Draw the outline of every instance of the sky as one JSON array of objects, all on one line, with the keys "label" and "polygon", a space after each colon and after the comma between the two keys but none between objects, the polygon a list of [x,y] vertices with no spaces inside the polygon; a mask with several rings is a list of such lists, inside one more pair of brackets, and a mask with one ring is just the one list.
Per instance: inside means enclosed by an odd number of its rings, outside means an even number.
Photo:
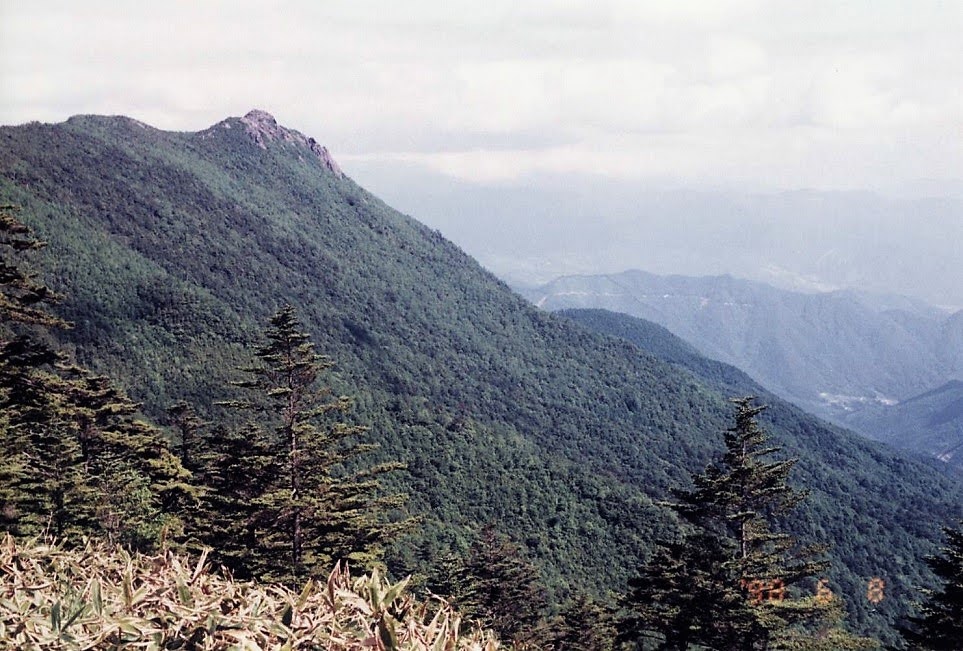
[{"label": "sky", "polygon": [[60,121],[79,113],[124,114],[164,129],[194,131],[256,107],[327,145],[347,173],[379,179],[415,171],[475,185],[517,184],[548,175],[603,178],[623,182],[765,191],[801,188],[910,192],[963,186],[963,2],[957,0],[711,1],[424,1],[387,2],[322,0],[301,2],[168,0],[164,2],[0,0],[0,124]]}]

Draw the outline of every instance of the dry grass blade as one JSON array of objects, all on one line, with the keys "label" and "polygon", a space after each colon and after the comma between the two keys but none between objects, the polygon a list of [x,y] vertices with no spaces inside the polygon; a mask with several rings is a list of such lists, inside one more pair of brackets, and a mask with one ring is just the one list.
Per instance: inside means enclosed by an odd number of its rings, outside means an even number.
[{"label": "dry grass blade", "polygon": [[361,651],[372,648],[376,651],[495,651],[502,648],[489,633],[477,631],[461,635],[459,617],[444,601],[420,602],[405,592],[407,581],[393,584],[377,575],[353,578],[344,566],[336,566],[325,582],[310,581],[298,594],[281,586],[239,583],[208,568],[205,554],[194,560],[168,552],[157,556],[131,555],[121,549],[91,544],[82,549],[70,550],[41,542],[19,543],[7,535],[0,543],[0,638],[12,648],[54,650],[187,648],[205,651],[234,649],[256,651]]}]

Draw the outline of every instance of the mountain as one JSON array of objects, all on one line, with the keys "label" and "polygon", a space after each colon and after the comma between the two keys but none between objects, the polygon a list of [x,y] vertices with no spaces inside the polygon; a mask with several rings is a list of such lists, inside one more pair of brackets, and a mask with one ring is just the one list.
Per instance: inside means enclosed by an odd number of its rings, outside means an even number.
[{"label": "mountain", "polygon": [[[125,117],[78,116],[63,123],[0,127],[0,200],[22,205],[22,218],[50,243],[36,261],[37,271],[67,297],[58,310],[76,326],[60,335],[62,345],[82,363],[122,380],[154,419],[173,401],[184,397],[215,418],[222,417],[212,403],[227,397],[271,313],[286,302],[294,304],[320,350],[338,363],[332,389],[356,398],[355,420],[368,426],[383,458],[404,460],[409,472],[397,482],[411,494],[410,510],[424,516],[418,532],[391,551],[394,571],[429,571],[433,561],[468,544],[472,531],[489,522],[508,532],[534,556],[559,602],[575,587],[598,593],[620,589],[654,539],[672,530],[671,518],[652,501],[665,497],[717,454],[732,414],[728,398],[691,374],[622,341],[591,332],[569,320],[536,309],[437,232],[392,209],[348,178],[321,145],[259,111],[193,133],[164,132]],[[776,411],[765,421],[787,453],[801,458],[793,479],[813,493],[792,527],[801,537],[832,544],[832,580],[860,628],[891,638],[890,623],[906,611],[907,602],[895,597],[874,608],[863,599],[867,578],[886,575],[896,596],[929,576],[919,558],[932,550],[941,525],[963,513],[961,484],[916,461],[797,411]]]},{"label": "mountain", "polygon": [[850,416],[852,426],[862,431],[871,431],[879,439],[898,447],[929,450],[940,460],[963,470],[963,381],[953,380],[936,388],[893,405],[882,405],[856,412]]},{"label": "mountain", "polygon": [[449,176],[411,169],[403,178],[380,169],[378,162],[368,162],[360,170],[367,185],[383,197],[439,230],[496,273],[519,286],[539,285],[563,275],[613,273],[636,268],[664,275],[710,276],[726,273],[796,291],[825,291],[841,289],[904,294],[952,309],[963,309],[963,268],[957,263],[963,234],[963,197],[957,188],[917,188],[916,198],[900,198],[865,192],[832,192],[808,190],[752,194],[721,190],[672,189],[673,181],[651,182],[559,174],[533,175],[517,182],[486,185],[454,180]]},{"label": "mountain", "polygon": [[[848,418],[854,430],[873,433],[873,437],[895,447],[918,451],[923,450],[940,461],[963,469],[963,382],[953,380],[938,388],[897,403],[868,405],[849,414]],[[757,395],[775,408],[799,409],[790,405],[736,367],[703,356],[690,344],[656,323],[621,313],[595,309],[568,309],[557,312],[594,331],[623,339],[662,360],[689,371],[721,393],[728,395]]]},{"label": "mountain", "polygon": [[564,277],[522,293],[543,309],[602,308],[655,321],[696,346],[704,355],[735,365],[778,394],[815,413],[842,422],[850,412],[867,405],[895,403],[954,378],[963,377],[963,360],[960,356],[963,312],[950,315],[913,299],[841,291],[811,294],[789,291],[728,276],[708,277],[659,276],[635,270],[618,274]]},{"label": "mountain", "polygon": [[556,313],[573,321],[592,331],[626,341],[642,351],[689,373],[722,395],[741,396],[755,395],[770,406],[770,411],[786,411],[801,414],[801,409],[778,397],[751,378],[748,374],[733,366],[704,356],[691,345],[662,326],[653,322],[621,313],[598,309],[566,309]]}]

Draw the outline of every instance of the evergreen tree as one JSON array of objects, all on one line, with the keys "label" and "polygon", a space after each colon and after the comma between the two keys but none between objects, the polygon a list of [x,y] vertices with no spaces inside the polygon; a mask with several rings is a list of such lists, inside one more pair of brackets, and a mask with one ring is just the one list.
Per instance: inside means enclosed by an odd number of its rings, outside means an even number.
[{"label": "evergreen tree", "polygon": [[167,410],[170,423],[175,429],[177,435],[176,446],[177,454],[182,465],[192,473],[198,469],[199,461],[197,457],[203,442],[203,430],[212,424],[200,417],[193,406],[186,401],[182,400],[170,406]]},{"label": "evergreen tree", "polygon": [[383,544],[408,524],[387,522],[387,511],[402,505],[402,496],[380,496],[378,478],[402,465],[387,463],[350,471],[347,466],[375,446],[357,441],[366,428],[343,423],[339,419],[351,406],[350,398],[333,396],[330,388],[319,384],[320,374],[334,366],[330,359],[316,354],[308,335],[302,331],[293,307],[287,305],[274,315],[266,332],[267,343],[256,350],[257,364],[243,369],[249,378],[235,383],[252,397],[221,403],[238,409],[253,412],[270,432],[273,456],[272,475],[254,502],[258,510],[252,521],[260,524],[257,539],[261,567],[273,569],[263,576],[295,583],[344,559],[368,565],[381,559]]},{"label": "evergreen tree", "polygon": [[19,423],[4,432],[4,457],[19,464],[21,471],[10,477],[11,483],[4,487],[11,499],[5,507],[6,516],[4,526],[7,531],[20,536],[33,536],[45,534],[61,539],[90,535],[101,530],[96,511],[96,491],[93,478],[86,469],[78,440],[74,433],[73,424],[57,413],[57,403],[53,400],[51,406],[35,422]]},{"label": "evergreen tree", "polygon": [[[662,649],[684,649],[693,644],[715,649],[825,649],[825,638],[831,634],[820,625],[838,618],[838,604],[797,593],[797,586],[821,572],[828,564],[819,558],[823,550],[820,546],[799,547],[791,536],[773,529],[773,520],[793,509],[805,495],[789,486],[786,480],[796,460],[769,460],[780,448],[767,446],[768,437],[756,420],[763,407],[753,405],[753,398],[736,399],[735,425],[725,432],[725,452],[719,465],[713,464],[693,479],[694,489],[674,492],[678,501],[669,505],[689,527],[681,543],[663,543],[642,569],[626,602],[632,614],[625,620],[621,637],[628,640],[652,630],[660,635]],[[836,629],[830,631],[836,648],[871,648],[873,643]]]},{"label": "evergreen tree", "polygon": [[683,542],[662,542],[657,544],[653,553],[638,575],[629,581],[631,591],[625,601],[631,613],[620,622],[618,640],[638,643],[643,639],[657,640],[658,648],[667,651],[687,650],[690,644],[715,644],[711,648],[737,649],[754,625],[753,613],[729,564],[734,552],[734,546],[722,537],[696,531],[685,536]]},{"label": "evergreen tree", "polygon": [[[71,366],[61,370],[62,381],[55,391],[64,396],[60,410],[72,423],[81,448],[82,460],[86,471],[95,478],[95,483],[101,490],[101,502],[113,515],[112,521],[128,522],[110,536],[136,546],[149,546],[156,536],[143,537],[149,530],[158,535],[165,527],[169,534],[180,535],[183,513],[197,500],[197,491],[191,483],[191,474],[182,466],[159,429],[138,417],[139,406],[105,376],[95,375],[80,367]],[[120,475],[129,478],[132,497],[138,487],[142,488],[141,502],[119,502],[111,490]],[[121,510],[120,503],[129,505]],[[142,534],[132,535],[136,529]]]},{"label": "evergreen tree", "polygon": [[64,418],[58,399],[50,392],[57,379],[50,371],[63,357],[37,336],[36,327],[66,327],[67,323],[44,309],[61,298],[23,268],[22,253],[42,249],[46,244],[33,236],[29,228],[17,218],[15,206],[0,206],[0,361],[0,411],[3,415],[0,436],[0,500],[0,522],[5,530],[21,535],[34,535],[45,531],[61,536],[85,530],[92,522],[92,515],[86,508],[89,496],[87,479],[79,462],[80,450],[77,441],[66,435],[72,425]]},{"label": "evergreen tree", "polygon": [[558,622],[553,626],[554,632],[552,648],[558,651],[611,651],[614,647],[616,636],[615,618],[612,608],[581,593],[569,601],[563,609]]},{"label": "evergreen tree", "polygon": [[175,523],[174,515],[192,496],[188,475],[172,455],[159,431],[134,417],[138,407],[106,379],[66,363],[66,358],[46,343],[44,328],[67,327],[66,323],[43,308],[60,298],[17,264],[14,255],[44,247],[8,206],[0,208],[0,402],[0,449],[4,453],[0,462],[0,521],[5,529],[20,535],[51,534],[61,538],[100,533],[140,548],[154,543],[163,526]]},{"label": "evergreen tree", "polygon": [[197,481],[203,488],[200,509],[193,521],[193,532],[210,551],[211,560],[229,569],[236,578],[246,580],[276,572],[271,566],[273,559],[264,554],[259,532],[274,525],[269,519],[270,514],[261,507],[260,501],[278,472],[275,450],[262,430],[253,424],[237,429],[219,427],[205,439],[203,451],[198,457]]},{"label": "evergreen tree", "polygon": [[46,243],[35,238],[30,229],[16,217],[16,207],[11,205],[0,205],[0,318],[5,328],[13,323],[41,325],[48,327],[67,327],[66,322],[46,310],[45,306],[57,302],[61,297],[37,279],[36,275],[28,272],[14,260],[13,255],[44,248]]},{"label": "evergreen tree", "polygon": [[133,548],[146,549],[157,543],[162,533],[179,535],[183,511],[197,498],[188,472],[182,467],[158,429],[136,417],[137,406],[105,377],[93,375],[80,367],[57,365],[50,370],[32,369],[24,376],[35,395],[25,401],[23,392],[13,393],[21,399],[10,408],[20,421],[5,432],[4,443],[23,467],[7,488],[17,497],[14,519],[7,528],[22,535],[46,532],[59,537],[100,534]]},{"label": "evergreen tree", "polygon": [[542,649],[551,637],[545,614],[547,607],[547,594],[536,567],[526,559],[520,547],[506,536],[499,533],[489,524],[482,530],[464,558],[450,559],[444,568],[447,574],[432,586],[438,592],[448,597],[459,612],[473,623],[495,632],[501,640],[523,647],[527,645]]},{"label": "evergreen tree", "polygon": [[947,651],[963,649],[963,521],[959,529],[944,528],[946,543],[939,555],[927,557],[926,562],[943,584],[939,589],[923,589],[927,599],[921,607],[920,615],[910,618],[911,625],[901,631],[906,640],[915,648],[939,651]]}]

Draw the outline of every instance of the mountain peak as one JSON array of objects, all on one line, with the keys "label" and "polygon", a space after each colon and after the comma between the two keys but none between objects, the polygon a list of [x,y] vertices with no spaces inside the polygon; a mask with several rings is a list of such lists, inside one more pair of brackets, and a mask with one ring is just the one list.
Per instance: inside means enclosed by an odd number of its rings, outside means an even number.
[{"label": "mountain peak", "polygon": [[277,126],[277,122],[273,115],[266,111],[259,109],[252,109],[241,119],[246,122],[270,124],[276,127]]},{"label": "mountain peak", "polygon": [[[308,137],[298,131],[279,125],[274,116],[268,112],[260,109],[253,109],[237,120],[244,126],[246,132],[258,147],[267,149],[269,143],[275,142],[284,143],[290,143],[304,147],[314,154],[329,171],[339,178],[344,176],[343,172],[331,155],[327,148],[319,144],[314,138]],[[218,125],[230,129],[230,121],[226,120]]]}]

